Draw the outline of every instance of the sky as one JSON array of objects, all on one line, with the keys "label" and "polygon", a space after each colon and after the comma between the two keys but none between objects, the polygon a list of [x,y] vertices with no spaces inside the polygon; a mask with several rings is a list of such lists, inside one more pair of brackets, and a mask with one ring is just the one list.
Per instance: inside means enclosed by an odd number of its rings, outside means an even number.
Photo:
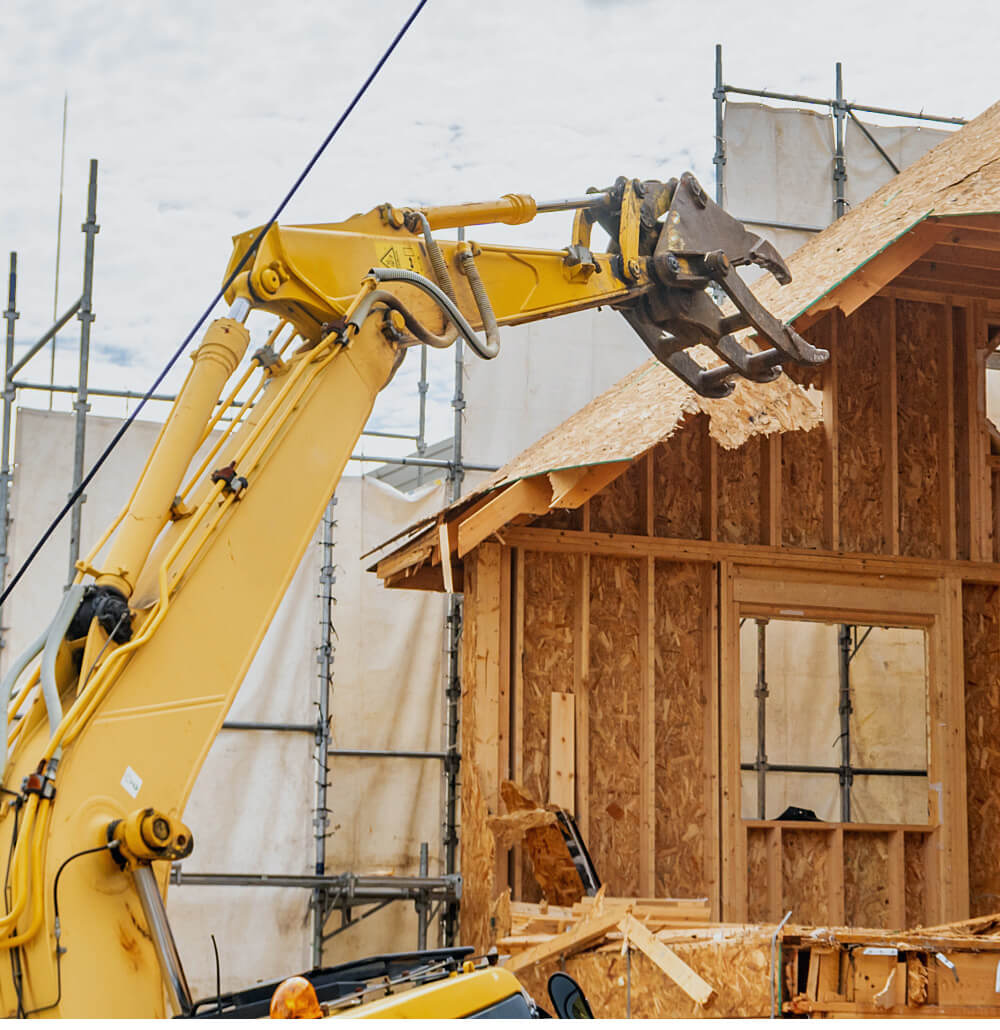
[{"label": "sky", "polygon": [[[265,222],[414,5],[414,0],[240,1],[4,0],[0,12],[0,255],[6,273],[8,251],[18,251],[18,351],[52,324],[63,100],[69,93],[59,308],[67,307],[80,292],[88,162],[99,160],[91,385],[145,390],[220,285],[233,234]],[[689,168],[708,186],[714,182],[714,46],[721,43],[727,84],[827,97],[833,94],[835,62],[842,61],[847,99],[864,104],[971,117],[997,99],[991,74],[1000,24],[1000,4],[955,0],[947,6],[902,0],[695,4],[645,0],[507,0],[503,4],[431,0],[282,217],[288,223],[335,221],[390,200],[397,204],[449,203],[527,191],[540,199],[575,195],[623,175],[663,179]],[[416,422],[417,362],[410,358],[377,404],[371,427],[412,432]],[[474,230],[476,238],[562,248],[570,232],[570,215],[545,215],[530,226]],[[432,352],[428,439],[451,433],[452,356]],[[78,322],[60,336],[56,382],[74,383]],[[23,376],[48,381],[48,358],[42,356]],[[94,401],[101,414],[125,414],[124,401]],[[367,442],[368,453],[389,453],[392,444]],[[22,402],[45,406],[43,394],[26,394]]]}]

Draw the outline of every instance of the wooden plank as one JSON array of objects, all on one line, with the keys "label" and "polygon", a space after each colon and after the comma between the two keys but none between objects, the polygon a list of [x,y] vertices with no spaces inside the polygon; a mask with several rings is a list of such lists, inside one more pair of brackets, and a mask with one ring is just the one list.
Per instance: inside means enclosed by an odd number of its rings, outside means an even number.
[{"label": "wooden plank", "polygon": [[990,472],[987,462],[989,443],[986,427],[986,393],[985,350],[988,332],[984,308],[980,302],[971,307],[966,322],[965,348],[967,369],[966,378],[970,464],[971,500],[971,523],[974,533],[970,558],[987,562],[992,561],[992,506]]},{"label": "wooden plank", "polygon": [[642,516],[643,533],[648,536],[654,535],[655,529],[655,485],[654,450],[650,449],[641,457],[640,496],[640,508]]},{"label": "wooden plank", "polygon": [[718,471],[718,445],[709,434],[705,433],[704,440],[705,452],[705,472],[703,486],[705,502],[703,506],[703,517],[704,521],[703,536],[706,541],[714,541],[718,539],[719,493],[718,484],[719,480]]},{"label": "wooden plank", "polygon": [[578,507],[608,485],[628,468],[631,462],[623,461],[606,463],[566,470],[548,472],[552,495],[550,506],[554,508],[574,508]]},{"label": "wooden plank", "polygon": [[715,990],[697,973],[633,917],[630,913],[618,925],[628,941],[639,949],[693,1000],[701,1006],[707,1005],[715,995]]},{"label": "wooden plank", "polygon": [[951,842],[946,857],[951,867],[950,874],[953,904],[947,918],[958,919],[969,917],[969,887],[966,729],[965,718],[965,676],[963,632],[962,580],[952,576],[943,583],[945,603],[941,618],[947,643],[944,659],[947,663],[946,684],[948,751],[946,790],[949,801],[948,817]]},{"label": "wooden plank", "polygon": [[[512,551],[504,546],[500,552],[499,627],[499,683],[497,761],[498,775],[501,781],[512,778],[511,719],[512,670],[513,638]],[[502,849],[498,844],[496,857],[495,882],[499,887],[509,886],[509,858],[508,849]]]},{"label": "wooden plank", "polygon": [[616,909],[610,913],[597,914],[581,921],[571,929],[512,958],[504,968],[515,973],[519,970],[529,968],[550,958],[559,956],[568,957],[601,940],[609,931],[616,929],[622,918],[621,909]]},{"label": "wooden plank", "polygon": [[[583,554],[577,558],[577,581],[574,602],[574,615],[573,638],[574,652],[573,689],[576,700],[576,768],[579,772],[576,778],[576,821],[585,841],[589,834],[590,789],[589,770],[590,766],[589,679],[590,633],[590,555]],[[590,513],[585,509],[585,518]]]},{"label": "wooden plank", "polygon": [[[510,747],[513,778],[516,783],[524,783],[524,678],[523,671],[524,649],[524,621],[525,615],[524,592],[524,551],[516,548],[513,552],[513,561],[511,574],[513,595],[511,607],[512,659],[511,680],[513,715],[512,713]],[[518,845],[513,850],[511,857],[511,883],[512,897],[519,900],[523,897],[523,880],[524,862],[522,848]]]},{"label": "wooden plank", "polygon": [[504,541],[509,545],[545,552],[582,554],[637,558],[648,556],[667,560],[715,563],[726,560],[749,566],[757,565],[775,568],[862,572],[903,577],[935,578],[954,574],[967,582],[1000,583],[1000,566],[990,561],[951,561],[935,559],[846,554],[816,550],[805,551],[759,545],[735,544],[668,538],[653,538],[624,534],[595,534],[574,530],[554,530],[525,527],[508,530]]},{"label": "wooden plank", "polygon": [[576,786],[575,763],[575,724],[574,695],[570,693],[553,692],[551,696],[551,712],[549,742],[549,804],[559,806],[575,816],[575,790]]},{"label": "wooden plank", "polygon": [[783,917],[782,905],[783,895],[782,830],[781,824],[769,827],[766,833],[767,865],[767,918],[777,924]]},{"label": "wooden plank", "polygon": [[475,635],[474,671],[476,712],[475,723],[474,759],[480,774],[484,798],[491,814],[500,811],[499,726],[500,696],[500,578],[501,547],[496,544],[484,543],[476,553],[475,597],[469,614],[476,620]]},{"label": "wooden plank", "polygon": [[720,564],[720,591],[719,608],[720,630],[720,768],[721,873],[722,917],[729,921],[746,922],[748,909],[746,830],[742,820],[741,803],[740,744],[740,710],[739,615],[734,594],[736,571],[732,563],[724,562]]},{"label": "wooden plank", "polygon": [[835,925],[845,925],[845,888],[844,865],[844,847],[843,826],[838,826],[834,831],[830,840],[830,846],[828,854],[829,870],[828,899],[828,910],[831,923]]},{"label": "wooden plank", "polygon": [[655,784],[656,776],[655,748],[656,728],[655,667],[656,650],[655,631],[655,559],[648,557],[640,563],[639,606],[639,655],[641,686],[641,707],[639,751],[640,779],[639,818],[639,889],[648,896],[655,894],[656,822]]},{"label": "wooden plank", "polygon": [[441,562],[443,587],[446,593],[454,593],[454,584],[452,564],[450,555],[448,526],[447,522],[441,522],[438,527],[439,535],[439,547],[442,558]]},{"label": "wooden plank", "polygon": [[761,439],[760,514],[761,545],[779,546],[782,541],[781,510],[781,483],[782,477],[781,434],[774,433]]},{"label": "wooden plank", "polygon": [[839,464],[838,407],[837,398],[839,366],[837,333],[840,320],[835,313],[828,316],[830,328],[830,357],[823,371],[823,421],[825,438],[823,480],[824,545],[833,552],[839,550],[839,507],[840,499]]},{"label": "wooden plank", "polygon": [[704,606],[702,610],[703,642],[707,657],[703,682],[703,689],[707,699],[703,745],[703,751],[707,757],[704,767],[704,789],[706,820],[704,832],[705,844],[706,889],[712,901],[712,919],[721,920],[721,857],[719,828],[721,824],[720,777],[721,759],[719,745],[720,736],[719,697],[720,693],[719,620],[719,579],[716,567],[708,566],[703,572],[707,585],[703,592]]},{"label": "wooden plank", "polygon": [[881,443],[883,455],[882,505],[883,521],[883,537],[886,553],[896,555],[900,553],[899,527],[899,479],[898,414],[897,337],[896,300],[889,300],[889,331],[881,342],[880,368],[881,384]]},{"label": "wooden plank", "polygon": [[549,510],[552,493],[550,484],[544,475],[530,479],[524,479],[517,481],[495,496],[471,515],[461,520],[458,525],[458,557],[464,556],[517,516],[525,514],[534,515],[543,514]]},{"label": "wooden plank", "polygon": [[940,395],[943,425],[939,446],[939,466],[942,478],[939,500],[942,531],[943,557],[953,561],[957,556],[955,438],[955,411],[953,321],[952,307],[950,303],[942,310],[940,324],[942,343],[938,350],[942,353]]},{"label": "wooden plank", "polygon": [[906,923],[905,886],[905,867],[904,834],[902,830],[896,830],[888,834],[888,886],[889,902],[887,917],[889,927],[896,929],[904,928]]}]

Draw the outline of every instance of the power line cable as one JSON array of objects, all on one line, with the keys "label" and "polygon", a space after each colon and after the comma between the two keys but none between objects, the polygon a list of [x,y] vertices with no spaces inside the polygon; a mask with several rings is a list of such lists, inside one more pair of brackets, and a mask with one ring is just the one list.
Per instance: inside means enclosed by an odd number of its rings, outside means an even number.
[{"label": "power line cable", "polygon": [[336,122],[298,176],[267,222],[261,229],[230,275],[216,293],[197,321],[157,377],[67,500],[63,507],[41,536],[29,554],[0,595],[0,606],[4,603],[25,572],[108,458],[172,368],[186,350],[194,337],[255,252],[261,241],[277,221],[281,214],[369,88],[428,0],[419,1]]}]

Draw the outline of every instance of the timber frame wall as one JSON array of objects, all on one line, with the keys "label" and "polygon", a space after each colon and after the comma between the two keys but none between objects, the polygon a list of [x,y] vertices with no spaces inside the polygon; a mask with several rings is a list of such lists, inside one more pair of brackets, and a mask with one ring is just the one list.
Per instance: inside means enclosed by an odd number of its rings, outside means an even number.
[{"label": "timber frame wall", "polygon": [[[942,922],[997,910],[1000,881],[1000,578],[994,529],[995,474],[985,416],[985,361],[1000,313],[999,302],[897,287],[875,294],[846,318],[838,308],[823,314],[804,334],[833,355],[826,366],[792,377],[823,392],[824,425],[811,431],[752,438],[739,450],[725,451],[709,438],[706,415],[696,415],[579,508],[510,523],[464,557],[463,802],[481,791],[487,812],[501,813],[500,782],[511,777],[538,800],[572,807],[608,893],[621,896],[709,896],[716,920],[776,920],[789,908],[800,922],[891,927]],[[738,630],[740,618],[778,616],[818,621],[850,621],[924,628],[928,643],[928,822],[912,826],[744,821],[740,811]],[[495,857],[495,896],[509,883],[514,899],[538,899],[530,867],[517,850]],[[484,858],[485,842],[469,820],[462,838],[466,875]]]}]

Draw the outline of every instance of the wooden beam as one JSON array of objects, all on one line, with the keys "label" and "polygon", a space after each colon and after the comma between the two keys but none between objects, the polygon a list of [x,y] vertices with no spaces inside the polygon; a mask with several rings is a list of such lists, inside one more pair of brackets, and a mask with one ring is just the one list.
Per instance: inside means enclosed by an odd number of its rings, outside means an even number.
[{"label": "wooden beam", "polygon": [[655,740],[656,730],[655,662],[656,657],[655,608],[655,559],[647,557],[640,562],[639,635],[640,691],[639,750],[639,891],[650,898],[656,894],[655,864],[656,854]]},{"label": "wooden beam", "polygon": [[825,437],[823,479],[823,508],[824,528],[823,539],[826,547],[833,552],[839,550],[839,503],[840,499],[839,466],[838,368],[839,364],[838,329],[841,319],[835,311],[828,316],[830,357],[823,371],[822,389],[823,397],[823,420]]},{"label": "wooden beam", "polygon": [[548,511],[552,497],[550,485],[545,475],[533,478],[520,480],[510,485],[473,514],[461,520],[458,526],[458,542],[457,553],[461,558],[516,517],[523,514],[538,515]]},{"label": "wooden beam", "polygon": [[446,593],[454,593],[454,587],[453,572],[449,542],[448,523],[443,521],[438,525],[439,535],[439,552],[441,556],[441,564],[443,585]]},{"label": "wooden beam", "polygon": [[[524,552],[522,548],[513,549],[511,615],[512,646],[511,673],[513,715],[511,725],[511,767],[513,771],[513,778],[516,783],[524,783],[524,759],[523,752],[524,730],[524,678],[523,674],[525,605],[524,600]],[[512,861],[512,896],[517,899],[523,898],[523,879],[524,863],[521,846],[513,848]]]},{"label": "wooden beam", "polygon": [[628,461],[606,463],[565,470],[549,472],[548,477],[551,484],[552,498],[550,506],[554,508],[574,508],[578,507],[609,484],[620,475],[632,464]]},{"label": "wooden beam", "polygon": [[879,341],[881,349],[881,440],[883,459],[882,492],[883,498],[883,523],[882,530],[885,552],[894,555],[900,554],[899,523],[900,516],[899,497],[898,407],[897,336],[897,307],[895,299],[889,299],[889,327],[885,338]]},{"label": "wooden beam", "polygon": [[563,808],[575,817],[575,725],[574,694],[554,691],[551,695],[551,709],[549,739],[549,792],[548,803]]},{"label": "wooden beam", "polygon": [[913,228],[863,265],[813,306],[817,312],[838,307],[848,316],[898,276],[931,247],[946,238],[948,230],[943,227],[924,221]]},{"label": "wooden beam", "polygon": [[766,862],[766,874],[767,878],[766,895],[767,919],[777,924],[783,917],[782,905],[783,897],[783,834],[781,825],[770,826],[765,832]]},{"label": "wooden beam", "polygon": [[842,826],[838,826],[831,835],[828,852],[829,871],[828,892],[828,916],[830,923],[836,926],[842,926],[846,921],[845,910],[844,842]]},{"label": "wooden beam", "polygon": [[634,558],[649,556],[666,560],[713,563],[728,560],[744,565],[832,572],[861,572],[910,578],[936,578],[953,574],[967,582],[1000,583],[1000,565],[991,562],[959,561],[855,554],[669,538],[653,538],[624,534],[587,533],[582,531],[529,528],[516,528],[508,531],[504,538],[509,545],[544,552]]},{"label": "wooden beam", "polygon": [[685,993],[700,1006],[708,1005],[715,995],[714,988],[639,922],[629,913],[618,925],[627,940],[641,951]]},{"label": "wooden beam", "polygon": [[976,268],[1000,270],[1000,245],[995,249],[978,248],[973,246],[961,246],[946,242],[933,247],[923,256],[926,260],[942,264]]},{"label": "wooden beam", "polygon": [[554,957],[568,957],[599,941],[617,927],[622,918],[622,911],[616,908],[613,912],[599,914],[583,919],[573,928],[511,958],[504,967],[511,972],[529,968]]},{"label": "wooden beam", "polygon": [[500,812],[500,729],[499,720],[501,688],[500,684],[501,610],[500,581],[501,547],[497,544],[485,543],[476,554],[475,597],[466,598],[467,619],[475,619],[474,643],[475,647],[472,657],[473,691],[476,706],[475,721],[475,737],[471,754],[480,774],[484,798],[491,813],[496,814]]},{"label": "wooden beam", "polygon": [[955,434],[954,348],[953,343],[953,310],[950,303],[941,311],[940,330],[943,339],[938,353],[942,355],[942,372],[940,385],[940,410],[943,421],[938,458],[942,479],[939,497],[939,508],[942,531],[942,552],[945,559],[953,560],[957,558]]},{"label": "wooden beam", "polygon": [[[577,559],[573,617],[573,690],[576,701],[576,819],[584,840],[589,836],[590,786],[589,666],[590,654],[590,556],[582,553]],[[584,506],[585,525],[589,524],[588,506]]]},{"label": "wooden beam", "polygon": [[[501,781],[512,779],[511,727],[512,659],[513,648],[512,573],[513,558],[510,548],[502,547],[500,554],[499,620],[499,684],[497,761],[498,775]],[[509,881],[509,848],[501,848],[498,841],[496,852],[496,867],[494,873],[494,880],[498,890],[511,885]]]},{"label": "wooden beam", "polygon": [[[933,294],[936,302],[941,303],[944,296],[950,294],[959,295],[973,299],[983,299],[996,300],[1000,299],[1000,288],[994,288],[987,285],[973,284],[944,279],[937,276],[916,275],[908,271],[896,279],[893,285],[901,290],[909,290],[927,294]],[[920,299],[931,299],[929,296]]]},{"label": "wooden beam", "polygon": [[720,737],[719,614],[719,577],[715,566],[707,565],[702,567],[703,597],[701,616],[703,652],[705,656],[702,689],[707,700],[704,723],[703,753],[706,757],[704,772],[703,795],[705,806],[704,843],[703,847],[705,879],[705,888],[712,904],[712,920],[721,920],[721,886],[722,880],[720,838],[720,776],[721,760],[719,744]]}]

